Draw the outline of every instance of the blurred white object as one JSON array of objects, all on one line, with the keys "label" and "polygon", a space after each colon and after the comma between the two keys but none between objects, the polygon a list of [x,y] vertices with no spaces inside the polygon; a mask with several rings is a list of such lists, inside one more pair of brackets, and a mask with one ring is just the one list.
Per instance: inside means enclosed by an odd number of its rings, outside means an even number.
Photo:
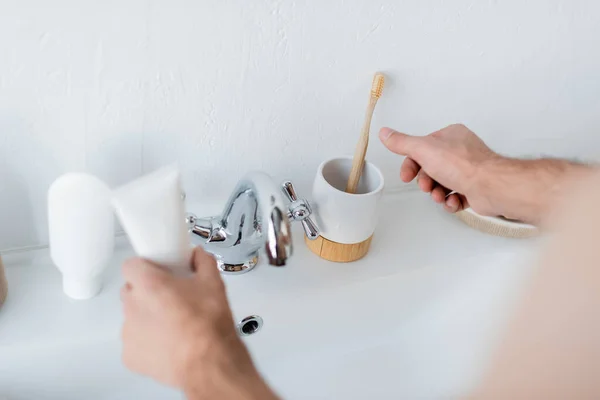
[{"label": "blurred white object", "polygon": [[179,171],[176,167],[168,166],[142,177],[115,190],[113,194],[113,204],[118,217],[129,238],[131,244],[137,255],[169,268],[175,273],[184,274],[191,272],[190,258],[192,249],[186,222]]},{"label": "blurred white object", "polygon": [[48,193],[48,209],[50,246],[51,258],[63,276],[63,290],[66,295],[75,299],[88,299],[98,294],[102,287],[102,273],[114,252],[114,215],[110,204],[111,190],[105,183],[92,175],[81,173],[68,173],[58,178],[51,186]]}]

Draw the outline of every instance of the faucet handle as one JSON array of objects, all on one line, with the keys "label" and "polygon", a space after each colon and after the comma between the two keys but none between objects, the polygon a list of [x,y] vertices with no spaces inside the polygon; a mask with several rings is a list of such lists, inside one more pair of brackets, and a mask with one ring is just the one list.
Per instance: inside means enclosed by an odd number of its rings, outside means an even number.
[{"label": "faucet handle", "polygon": [[315,240],[319,235],[319,231],[316,225],[310,217],[312,210],[309,203],[306,199],[299,199],[291,181],[285,181],[282,185],[282,189],[290,202],[288,209],[288,218],[295,221],[301,221],[305,232],[308,239]]}]

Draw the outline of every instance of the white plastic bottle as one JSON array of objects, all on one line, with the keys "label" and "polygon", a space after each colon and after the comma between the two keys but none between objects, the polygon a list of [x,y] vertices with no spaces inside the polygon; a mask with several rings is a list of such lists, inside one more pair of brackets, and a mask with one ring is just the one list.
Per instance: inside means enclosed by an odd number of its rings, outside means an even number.
[{"label": "white plastic bottle", "polygon": [[169,268],[176,274],[186,274],[191,272],[190,258],[191,254],[191,246],[185,218],[184,202],[182,198],[182,191],[179,172],[176,167],[168,166],[142,177],[113,191],[113,204],[120,221],[128,236],[132,246],[137,255]]},{"label": "white plastic bottle", "polygon": [[110,202],[112,192],[106,184],[94,176],[83,173],[68,173],[58,178],[51,186],[48,192],[48,208],[50,251],[52,260],[63,275],[63,290],[66,295],[75,299],[88,299],[98,294],[102,287],[102,273],[109,263],[114,251],[114,215]]}]

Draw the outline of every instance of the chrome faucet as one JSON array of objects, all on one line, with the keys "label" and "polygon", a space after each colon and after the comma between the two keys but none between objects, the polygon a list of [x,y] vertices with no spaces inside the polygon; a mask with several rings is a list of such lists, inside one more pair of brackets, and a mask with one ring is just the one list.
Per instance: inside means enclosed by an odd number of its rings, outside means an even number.
[{"label": "chrome faucet", "polygon": [[[274,183],[270,176],[262,172],[252,172],[240,180],[230,197],[221,216],[206,218],[198,218],[193,214],[188,214],[186,220],[194,246],[201,245],[216,258],[218,267],[222,273],[246,273],[257,265],[260,248],[264,248],[269,264],[275,266],[283,266],[292,254],[293,246],[289,220],[301,221],[308,239],[315,240],[319,235],[319,231],[310,218],[311,209],[307,200],[297,198],[292,183],[286,180],[280,189]],[[282,190],[291,203],[285,207],[281,194]]]}]

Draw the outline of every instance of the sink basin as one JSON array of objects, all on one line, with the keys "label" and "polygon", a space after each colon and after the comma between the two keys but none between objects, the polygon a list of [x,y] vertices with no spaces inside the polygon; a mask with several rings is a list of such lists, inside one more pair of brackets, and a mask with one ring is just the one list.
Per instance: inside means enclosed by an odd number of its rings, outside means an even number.
[{"label": "sink basin", "polygon": [[[301,245],[301,231],[296,227],[296,253],[285,269],[260,265],[249,274],[224,277],[236,322],[249,315],[259,315],[265,321],[261,330],[244,338],[260,370],[281,396],[286,399],[379,398],[454,398],[465,394],[477,381],[522,286],[531,270],[526,261],[532,243],[488,237],[470,230],[416,194],[386,197],[382,222],[376,234],[370,254],[362,260],[351,264],[334,264],[319,259]],[[101,295],[89,301],[74,301],[62,296],[59,277],[44,251],[31,255],[11,256],[7,259],[10,297],[0,315],[0,399],[181,399],[181,393],[129,372],[121,365],[119,335],[122,318],[118,293],[122,283],[117,266],[132,252],[124,242],[116,252],[115,265],[107,274],[107,283]],[[411,208],[410,214],[392,213],[399,208]],[[419,227],[409,231],[402,226]]]},{"label": "sink basin", "polygon": [[443,264],[383,277],[338,288],[296,297],[253,303],[233,301],[237,316],[259,314],[264,320],[263,328],[246,341],[260,369],[285,399],[324,398],[450,398],[465,394],[476,381],[486,364],[490,349],[505,321],[511,301],[525,272],[511,254],[496,254],[491,260],[476,258],[465,261],[460,265]]}]

